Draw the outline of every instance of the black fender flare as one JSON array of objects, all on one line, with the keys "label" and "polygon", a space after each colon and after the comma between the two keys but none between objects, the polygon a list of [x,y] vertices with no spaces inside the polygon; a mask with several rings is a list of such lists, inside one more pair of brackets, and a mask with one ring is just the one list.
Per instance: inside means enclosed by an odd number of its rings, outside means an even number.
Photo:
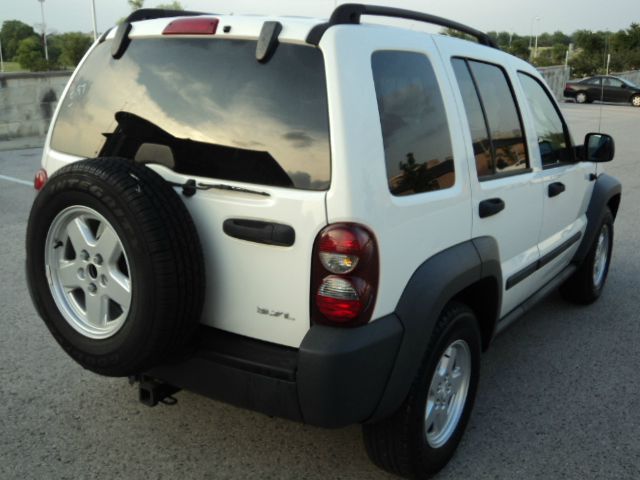
[{"label": "black fender flare", "polygon": [[[426,260],[414,273],[405,288],[397,305],[395,312],[403,327],[403,335],[394,366],[389,377],[385,390],[374,414],[369,420],[373,422],[385,418],[394,412],[406,397],[426,352],[433,329],[442,310],[449,301],[469,287],[485,278],[494,278],[498,287],[497,312],[501,304],[502,280],[498,244],[492,237],[479,237],[461,243],[447,249]],[[493,324],[491,331],[495,328]]]},{"label": "black fender flare", "polygon": [[[606,208],[615,196],[621,196],[622,187],[620,181],[616,178],[607,174],[601,174],[597,178],[586,213],[587,219],[587,226],[581,243],[573,258],[574,264],[581,264],[586,257],[595,239]],[[614,212],[614,219],[617,212],[617,204]]]}]

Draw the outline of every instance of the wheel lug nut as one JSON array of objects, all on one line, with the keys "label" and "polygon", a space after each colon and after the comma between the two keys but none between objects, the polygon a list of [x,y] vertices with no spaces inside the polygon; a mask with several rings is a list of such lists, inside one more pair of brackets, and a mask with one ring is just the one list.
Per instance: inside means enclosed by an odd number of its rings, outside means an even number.
[{"label": "wheel lug nut", "polygon": [[96,285],[92,283],[90,285],[89,283],[88,289],[89,293],[93,293],[92,294],[96,293],[97,289]]},{"label": "wheel lug nut", "polygon": [[100,282],[101,286],[106,287],[107,283],[108,283],[108,279],[106,275],[101,275],[100,278]]},{"label": "wheel lug nut", "polygon": [[100,254],[96,254],[94,257],[93,262],[94,264],[99,266],[102,265],[103,261],[103,259],[101,255]]},{"label": "wheel lug nut", "polygon": [[89,253],[85,250],[82,250],[80,253],[80,258],[84,261],[88,261],[90,257]]},{"label": "wheel lug nut", "polygon": [[85,270],[83,268],[79,268],[77,274],[79,279],[84,280],[85,278]]}]

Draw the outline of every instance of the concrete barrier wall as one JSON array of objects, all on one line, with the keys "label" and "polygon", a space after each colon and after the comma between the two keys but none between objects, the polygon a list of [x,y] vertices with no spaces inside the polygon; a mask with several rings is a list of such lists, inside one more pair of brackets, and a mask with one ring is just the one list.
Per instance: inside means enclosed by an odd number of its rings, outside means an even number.
[{"label": "concrete barrier wall", "polygon": [[568,67],[563,66],[553,66],[549,67],[541,67],[537,69],[545,79],[545,80],[558,101],[563,101],[564,99],[563,94],[565,85],[569,79],[570,72]]},{"label": "concrete barrier wall", "polygon": [[640,71],[626,71],[628,72],[617,73],[613,73],[612,75],[625,79],[635,84],[636,85],[640,86]]},{"label": "concrete barrier wall", "polygon": [[48,72],[46,73],[28,73],[0,74],[0,140],[11,140],[24,137],[41,137],[46,134],[50,121],[63,90],[72,72]]}]

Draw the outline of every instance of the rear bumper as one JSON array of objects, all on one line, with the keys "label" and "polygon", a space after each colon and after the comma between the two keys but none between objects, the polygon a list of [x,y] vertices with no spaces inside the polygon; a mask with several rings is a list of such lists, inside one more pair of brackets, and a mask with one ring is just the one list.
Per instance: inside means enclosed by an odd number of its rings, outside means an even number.
[{"label": "rear bumper", "polygon": [[251,410],[327,428],[333,428],[364,422],[374,414],[387,384],[402,338],[403,328],[398,318],[393,314],[361,327],[346,329],[314,325],[306,335],[299,349],[295,349],[266,343],[207,327],[201,327],[195,349],[188,355],[176,362],[159,366],[147,371],[145,375],[178,387]]}]

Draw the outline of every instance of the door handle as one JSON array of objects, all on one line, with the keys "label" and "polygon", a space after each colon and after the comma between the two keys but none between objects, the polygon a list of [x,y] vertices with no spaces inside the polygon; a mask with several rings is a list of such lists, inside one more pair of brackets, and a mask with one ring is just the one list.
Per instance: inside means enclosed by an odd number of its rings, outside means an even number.
[{"label": "door handle", "polygon": [[232,237],[252,242],[278,246],[292,246],[295,242],[295,232],[293,228],[287,225],[275,223],[242,219],[228,219],[223,222],[223,231],[228,235]]},{"label": "door handle", "polygon": [[551,183],[548,187],[548,196],[550,197],[554,197],[560,194],[566,190],[566,188],[564,184],[560,182],[553,182],[555,183]]},{"label": "door handle", "polygon": [[484,200],[479,203],[479,214],[480,218],[485,218],[494,215],[505,209],[505,203],[502,199],[498,198],[492,198],[490,199]]}]

